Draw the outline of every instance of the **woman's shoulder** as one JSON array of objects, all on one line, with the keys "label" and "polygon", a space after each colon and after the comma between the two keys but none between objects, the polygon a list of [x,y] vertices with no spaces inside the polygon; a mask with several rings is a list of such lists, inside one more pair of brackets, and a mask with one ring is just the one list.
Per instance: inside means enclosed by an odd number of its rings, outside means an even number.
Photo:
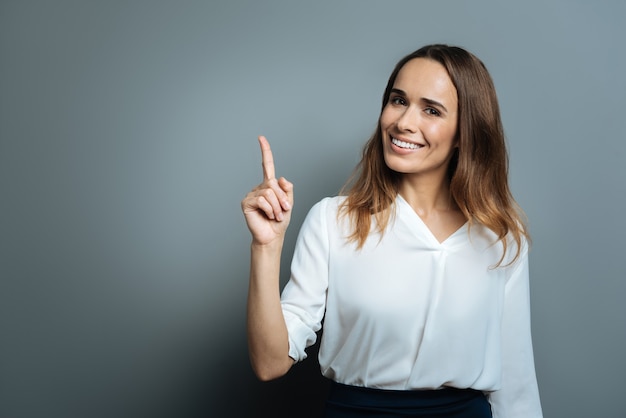
[{"label": "woman's shoulder", "polygon": [[478,222],[471,222],[468,230],[469,240],[474,248],[478,248],[483,253],[492,253],[496,255],[501,266],[514,266],[518,265],[520,261],[527,259],[530,248],[530,243],[526,236],[520,235],[518,241],[513,233],[509,231],[503,238],[499,238],[498,234],[488,227]]},{"label": "woman's shoulder", "polygon": [[321,230],[331,230],[335,231],[342,228],[340,227],[344,224],[340,220],[341,217],[339,216],[342,203],[345,201],[345,196],[327,196],[319,200],[310,207],[304,221],[304,225],[309,228],[312,227]]},{"label": "woman's shoulder", "polygon": [[319,200],[311,207],[310,212],[316,211],[325,213],[326,215],[331,214],[337,214],[341,206],[345,200],[347,196],[336,195],[338,196],[328,196],[323,198]]}]

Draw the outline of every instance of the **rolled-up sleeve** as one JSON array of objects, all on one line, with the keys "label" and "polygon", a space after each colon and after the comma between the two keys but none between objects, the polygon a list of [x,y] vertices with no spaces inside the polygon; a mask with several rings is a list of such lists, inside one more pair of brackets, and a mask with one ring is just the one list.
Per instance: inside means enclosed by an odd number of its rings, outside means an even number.
[{"label": "rolled-up sleeve", "polygon": [[305,349],[314,344],[321,326],[325,310],[328,280],[329,239],[326,221],[326,209],[328,202],[327,197],[314,205],[305,218],[298,235],[291,265],[291,275],[281,294],[281,304],[289,335],[289,356],[296,361],[303,361],[307,356]]}]

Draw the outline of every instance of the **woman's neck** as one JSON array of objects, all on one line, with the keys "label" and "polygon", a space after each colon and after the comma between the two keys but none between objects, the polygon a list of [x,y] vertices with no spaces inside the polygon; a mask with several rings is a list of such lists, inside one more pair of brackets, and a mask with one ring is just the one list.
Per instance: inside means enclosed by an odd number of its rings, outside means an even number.
[{"label": "woman's neck", "polygon": [[402,179],[399,189],[399,193],[420,216],[427,217],[431,214],[441,212],[457,211],[459,210],[450,192],[449,184],[446,178],[439,181],[421,181],[417,178],[412,179]]}]

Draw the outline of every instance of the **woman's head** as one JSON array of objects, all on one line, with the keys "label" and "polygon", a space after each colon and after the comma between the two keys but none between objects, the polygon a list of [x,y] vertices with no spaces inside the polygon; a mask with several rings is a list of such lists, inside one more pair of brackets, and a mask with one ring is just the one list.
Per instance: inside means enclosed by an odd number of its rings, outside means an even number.
[{"label": "woman's head", "polygon": [[[382,98],[381,117],[391,97],[400,71],[410,62],[417,59],[431,60],[441,65],[445,70],[456,90],[457,114],[455,141],[455,148],[447,162],[447,177],[452,197],[469,222],[477,221],[494,231],[506,249],[505,235],[512,233],[515,243],[521,248],[522,237],[527,237],[522,215],[510,192],[508,184],[508,158],[496,91],[491,77],[484,64],[475,56],[463,48],[439,44],[425,46],[402,58],[396,65],[390,76]],[[344,205],[344,213],[349,214],[353,222],[354,232],[350,238],[362,245],[369,233],[371,215],[375,216],[380,233],[384,230],[389,218],[389,208],[395,200],[403,174],[392,169],[385,163],[381,122],[380,117],[376,130],[365,146],[355,177],[347,186],[348,198]]]},{"label": "woman's head", "polygon": [[[387,105],[399,73],[408,62],[418,58],[433,60],[445,68],[456,90],[458,103],[457,118],[457,134],[458,154],[453,156],[448,171],[451,180],[459,167],[462,171],[461,175],[474,176],[483,169],[488,171],[495,165],[506,170],[507,158],[503,132],[496,92],[492,79],[483,63],[474,55],[460,47],[437,44],[425,46],[402,58],[396,65],[389,79],[383,95],[381,113]],[[373,146],[378,159],[382,157],[382,147]],[[380,126],[375,135],[371,142],[380,142]]]},{"label": "woman's head", "polygon": [[406,62],[397,75],[379,119],[384,160],[389,169],[402,174],[404,180],[410,183],[412,179],[437,185],[447,181],[446,171],[452,158],[456,153],[458,145],[457,136],[458,104],[457,92],[445,68],[436,61],[425,58],[415,58]]}]

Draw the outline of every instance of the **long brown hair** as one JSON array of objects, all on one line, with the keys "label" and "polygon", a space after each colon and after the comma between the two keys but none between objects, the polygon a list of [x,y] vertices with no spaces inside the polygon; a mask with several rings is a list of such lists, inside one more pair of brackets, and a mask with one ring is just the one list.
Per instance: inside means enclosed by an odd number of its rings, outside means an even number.
[{"label": "long brown hair", "polygon": [[[457,133],[458,147],[449,164],[448,171],[451,195],[471,226],[475,222],[484,225],[495,233],[503,246],[503,254],[497,265],[501,265],[508,249],[508,235],[516,245],[516,251],[511,263],[519,257],[523,240],[530,241],[524,215],[511,194],[508,183],[508,157],[496,91],[491,77],[482,61],[471,53],[459,47],[439,44],[425,46],[401,59],[396,65],[389,79],[383,95],[381,113],[388,102],[390,93],[399,72],[406,63],[417,58],[431,59],[443,65],[457,90],[458,102],[458,127]],[[342,189],[342,194],[348,194],[340,209],[340,216],[348,215],[352,225],[352,234],[347,238],[362,247],[370,234],[372,215],[376,221],[378,233],[383,234],[392,214],[391,208],[397,196],[401,174],[389,169],[383,158],[382,135],[379,119],[375,132],[365,144],[361,160],[352,176]]]}]

